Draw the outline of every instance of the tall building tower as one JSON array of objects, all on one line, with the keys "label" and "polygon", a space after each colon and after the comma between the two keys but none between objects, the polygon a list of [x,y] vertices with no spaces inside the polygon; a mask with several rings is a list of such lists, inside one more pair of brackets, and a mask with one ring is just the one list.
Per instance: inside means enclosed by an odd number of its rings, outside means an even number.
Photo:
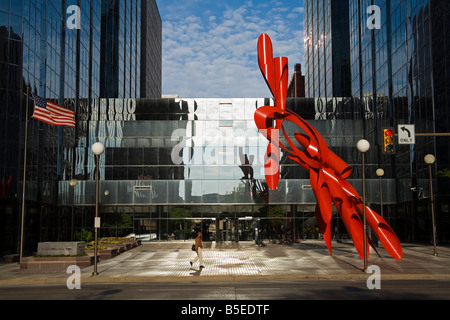
[{"label": "tall building tower", "polygon": [[102,0],[102,12],[101,17],[102,29],[101,42],[102,62],[100,96],[104,98],[138,98],[142,97],[155,98],[161,97],[162,24],[158,8],[155,0]]},{"label": "tall building tower", "polygon": [[[381,151],[383,142],[382,137],[383,128],[392,127],[396,130],[401,124],[414,124],[416,133],[427,134],[446,133],[450,132],[450,106],[449,73],[450,63],[448,50],[450,43],[449,2],[444,0],[419,1],[397,0],[350,0],[350,14],[352,82],[352,94],[363,102],[366,136],[378,151],[377,160],[380,166],[385,166],[387,175],[396,179],[399,190],[411,190],[412,192],[398,192],[398,211],[408,212],[414,218],[404,222],[415,231],[414,240],[428,239],[427,224],[417,223],[420,217],[429,215],[428,205],[421,206],[428,189],[428,167],[424,162],[424,156],[430,153],[437,157],[433,172],[450,168],[450,143],[447,137],[430,136],[424,137],[417,137],[415,145],[397,145],[395,155],[384,155]],[[448,178],[437,178],[437,190],[438,198],[444,211],[440,213],[442,231],[449,216],[448,207],[450,191]],[[370,21],[375,21],[379,24],[371,26]]]},{"label": "tall building tower", "polygon": [[[55,223],[59,220],[51,218],[53,214],[58,215],[59,181],[73,178],[90,179],[92,174],[88,175],[94,166],[94,157],[87,147],[105,127],[100,117],[100,97],[109,98],[140,97],[142,93],[157,95],[161,86],[160,53],[161,21],[155,1],[125,0],[116,1],[102,0],[81,1],[77,0],[26,0],[22,1],[1,0],[0,7],[0,179],[2,183],[0,195],[0,216],[9,218],[0,219],[0,252],[16,251],[17,245],[23,182],[24,154],[27,149],[25,202],[28,221],[33,221],[34,225],[27,225],[34,238],[67,238],[65,234],[53,234],[54,225],[42,231],[39,225],[42,218]],[[30,118],[34,109],[34,102],[31,95],[27,96],[27,87],[33,93],[48,101],[52,101],[76,112],[76,128],[56,127]],[[143,20],[150,25],[143,41],[141,28]],[[154,65],[145,69],[153,73],[141,72],[141,64],[148,64],[149,59]],[[24,249],[35,250],[34,243],[29,242]],[[154,90],[148,93],[147,89],[140,90],[142,83]],[[141,19],[142,7],[146,8],[145,19]],[[25,129],[28,123],[28,136],[26,140]],[[109,72],[110,79],[105,77],[105,71]],[[155,46],[151,51],[152,40]]]},{"label": "tall building tower", "polygon": [[[99,96],[100,47],[100,4],[99,0],[84,2],[82,6],[77,6],[77,1],[43,1],[27,0],[18,2],[7,0],[0,3],[0,66],[2,77],[0,85],[0,126],[2,131],[0,141],[0,177],[10,182],[6,192],[2,192],[1,217],[8,211],[10,219],[0,219],[0,251],[11,250],[18,238],[17,234],[22,193],[25,146],[27,151],[26,189],[25,194],[28,221],[38,222],[43,213],[49,214],[55,211],[58,195],[58,180],[66,169],[70,170],[71,165],[62,161],[63,150],[73,150],[76,134],[73,129],[52,126],[30,118],[34,110],[32,95],[26,95],[29,87],[29,92],[64,106],[80,114],[88,111],[93,100]],[[75,23],[66,24],[70,18],[76,19]],[[67,159],[71,159],[73,155],[67,153]],[[28,136],[24,134],[28,126]]]},{"label": "tall building tower", "polygon": [[304,4],[305,20],[305,65],[306,69],[305,74],[306,97],[351,97],[350,74],[350,50],[348,8],[350,2],[343,0],[305,0]]},{"label": "tall building tower", "polygon": [[[375,122],[380,121],[380,125],[415,124],[417,133],[449,132],[449,101],[450,93],[448,87],[449,52],[447,52],[450,41],[446,34],[450,25],[444,20],[448,17],[448,2],[441,0],[411,2],[404,0],[392,0],[374,1],[380,9],[380,28],[367,28],[367,21],[374,13],[367,8],[373,4],[373,1],[365,1],[351,0],[350,5],[352,83],[352,90],[355,97],[370,97],[375,98],[367,110]],[[415,158],[408,148],[398,148],[398,156],[404,153],[412,157],[409,162],[422,162],[423,156],[428,152],[434,152],[435,140],[443,148],[438,156],[441,160],[439,166],[449,166],[449,153],[443,151],[449,148],[444,139],[425,138],[419,140],[416,146]],[[400,176],[410,174],[409,167],[397,172]]]},{"label": "tall building tower", "polygon": [[[355,102],[349,116],[353,113],[354,119],[363,119],[362,135],[371,142],[371,155],[368,160],[375,168],[384,167],[384,179],[394,179],[396,184],[396,200],[394,210],[400,214],[398,220],[409,230],[414,230],[410,234],[412,240],[424,241],[429,239],[429,220],[429,190],[428,167],[424,162],[425,155],[432,153],[436,156],[436,162],[432,168],[437,177],[435,181],[441,227],[440,237],[448,237],[449,221],[450,186],[449,179],[445,174],[450,167],[450,143],[448,138],[438,134],[450,132],[450,92],[449,87],[450,49],[450,2],[443,0],[357,0],[343,1],[311,0],[305,2],[305,37],[306,97],[321,97],[346,96],[349,92]],[[382,134],[384,128],[390,127],[397,131],[400,124],[415,125],[415,132],[427,135],[417,137],[414,145],[395,145],[395,154],[386,154],[382,151],[384,142]],[[336,76],[336,61],[343,61],[342,56],[349,58],[350,80],[343,87]],[[375,177],[375,170],[368,170],[367,175]],[[329,99],[322,104],[330,105]],[[335,49],[344,44],[345,48]]]},{"label": "tall building tower", "polygon": [[141,51],[140,98],[160,98],[162,94],[162,23],[156,0],[141,0]]}]

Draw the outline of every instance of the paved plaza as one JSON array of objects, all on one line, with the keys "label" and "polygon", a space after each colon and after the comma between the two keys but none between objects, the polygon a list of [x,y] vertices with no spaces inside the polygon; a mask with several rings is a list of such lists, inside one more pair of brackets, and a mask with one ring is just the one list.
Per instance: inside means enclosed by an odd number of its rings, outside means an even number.
[{"label": "paved plaza", "polygon": [[[238,281],[243,280],[252,281],[273,280],[367,279],[369,274],[363,272],[363,262],[357,254],[352,242],[333,242],[333,256],[330,255],[324,241],[308,240],[293,244],[269,243],[257,245],[253,242],[225,243],[205,242],[203,253],[205,269],[199,269],[198,263],[191,267],[189,263],[195,256],[195,252],[191,251],[192,242],[162,242],[144,243],[111,259],[98,262],[98,276],[92,276],[93,266],[81,269],[81,282],[87,283],[136,282],[165,282]],[[379,266],[382,279],[450,279],[450,247],[438,246],[438,256],[433,256],[433,247],[429,245],[403,244],[404,255],[402,260],[392,259],[382,247],[377,248],[378,254],[371,248],[367,266]],[[37,271],[20,269],[18,263],[0,263],[0,286],[66,283],[69,274],[64,271]]]}]

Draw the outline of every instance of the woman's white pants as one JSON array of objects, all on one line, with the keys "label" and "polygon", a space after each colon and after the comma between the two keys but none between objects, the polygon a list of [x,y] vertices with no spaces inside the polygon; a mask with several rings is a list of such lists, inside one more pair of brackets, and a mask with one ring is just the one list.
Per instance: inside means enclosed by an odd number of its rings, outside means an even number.
[{"label": "woman's white pants", "polygon": [[203,266],[202,247],[201,249],[199,246],[198,251],[198,253],[194,260],[192,260],[193,265],[195,262],[199,261],[199,265],[202,266]]}]

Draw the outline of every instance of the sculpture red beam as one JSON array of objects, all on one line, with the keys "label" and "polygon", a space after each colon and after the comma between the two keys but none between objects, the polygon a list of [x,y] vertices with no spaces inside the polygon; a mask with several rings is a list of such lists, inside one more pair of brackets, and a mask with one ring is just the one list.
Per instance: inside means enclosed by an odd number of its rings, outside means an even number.
[{"label": "sculpture red beam", "polygon": [[[254,116],[255,122],[260,132],[268,139],[269,143],[266,153],[265,168],[266,181],[270,189],[275,190],[278,186],[280,175],[280,148],[288,153],[288,157],[310,172],[310,179],[312,188],[317,201],[315,212],[319,227],[331,255],[331,228],[332,204],[334,203],[361,258],[364,259],[364,245],[368,249],[370,243],[369,239],[364,243],[364,230],[361,215],[363,211],[363,201],[356,191],[347,180],[352,170],[349,165],[330,150],[319,132],[301,117],[290,110],[286,109],[286,104],[288,81],[288,59],[284,57],[273,58],[273,49],[270,37],[266,34],[262,34],[258,40],[258,60],[259,66],[275,100],[275,106],[264,106],[257,109]],[[394,259],[402,259],[402,247],[395,233],[385,220],[370,208],[366,207],[366,217],[368,225],[374,232],[386,250]],[[286,121],[292,122],[303,131],[294,133],[295,143],[289,136],[282,125]],[[278,138],[282,132],[289,146],[283,145]]]}]

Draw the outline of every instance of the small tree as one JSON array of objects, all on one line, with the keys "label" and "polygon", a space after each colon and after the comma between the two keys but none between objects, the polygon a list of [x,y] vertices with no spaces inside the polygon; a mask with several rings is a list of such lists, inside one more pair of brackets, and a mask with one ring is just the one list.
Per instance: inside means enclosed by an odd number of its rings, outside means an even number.
[{"label": "small tree", "polygon": [[284,222],[284,218],[286,214],[286,212],[283,208],[279,206],[275,206],[270,208],[269,213],[270,222],[272,226],[278,228],[282,226]]},{"label": "small tree", "polygon": [[282,207],[278,206],[271,206],[269,210],[269,214],[268,215],[270,220],[270,224],[276,235],[278,233],[279,237],[282,238],[282,228],[284,224],[284,219],[286,215],[286,212]]},{"label": "small tree", "polygon": [[172,208],[170,211],[170,217],[175,220],[173,221],[177,224],[179,224],[179,229],[174,230],[175,233],[183,234],[183,241],[185,237],[185,234],[190,232],[190,230],[184,230],[183,225],[184,223],[186,218],[192,218],[192,212],[191,210],[186,208],[176,207],[177,208]]},{"label": "small tree", "polygon": [[450,169],[446,168],[442,170],[441,170],[436,173],[437,177],[439,177],[450,178]]},{"label": "small tree", "polygon": [[77,230],[74,234],[75,239],[82,241],[85,241],[86,243],[90,243],[88,242],[92,241],[93,235],[92,231],[86,230],[87,229],[82,229],[81,232],[77,232]]},{"label": "small tree", "polygon": [[132,220],[130,215],[124,211],[114,210],[114,212],[108,213],[105,216],[105,218],[102,224],[102,226],[109,229],[108,232],[110,236],[115,236],[116,238],[120,236],[119,235],[118,229],[122,231],[124,229],[131,228],[132,226]]}]

